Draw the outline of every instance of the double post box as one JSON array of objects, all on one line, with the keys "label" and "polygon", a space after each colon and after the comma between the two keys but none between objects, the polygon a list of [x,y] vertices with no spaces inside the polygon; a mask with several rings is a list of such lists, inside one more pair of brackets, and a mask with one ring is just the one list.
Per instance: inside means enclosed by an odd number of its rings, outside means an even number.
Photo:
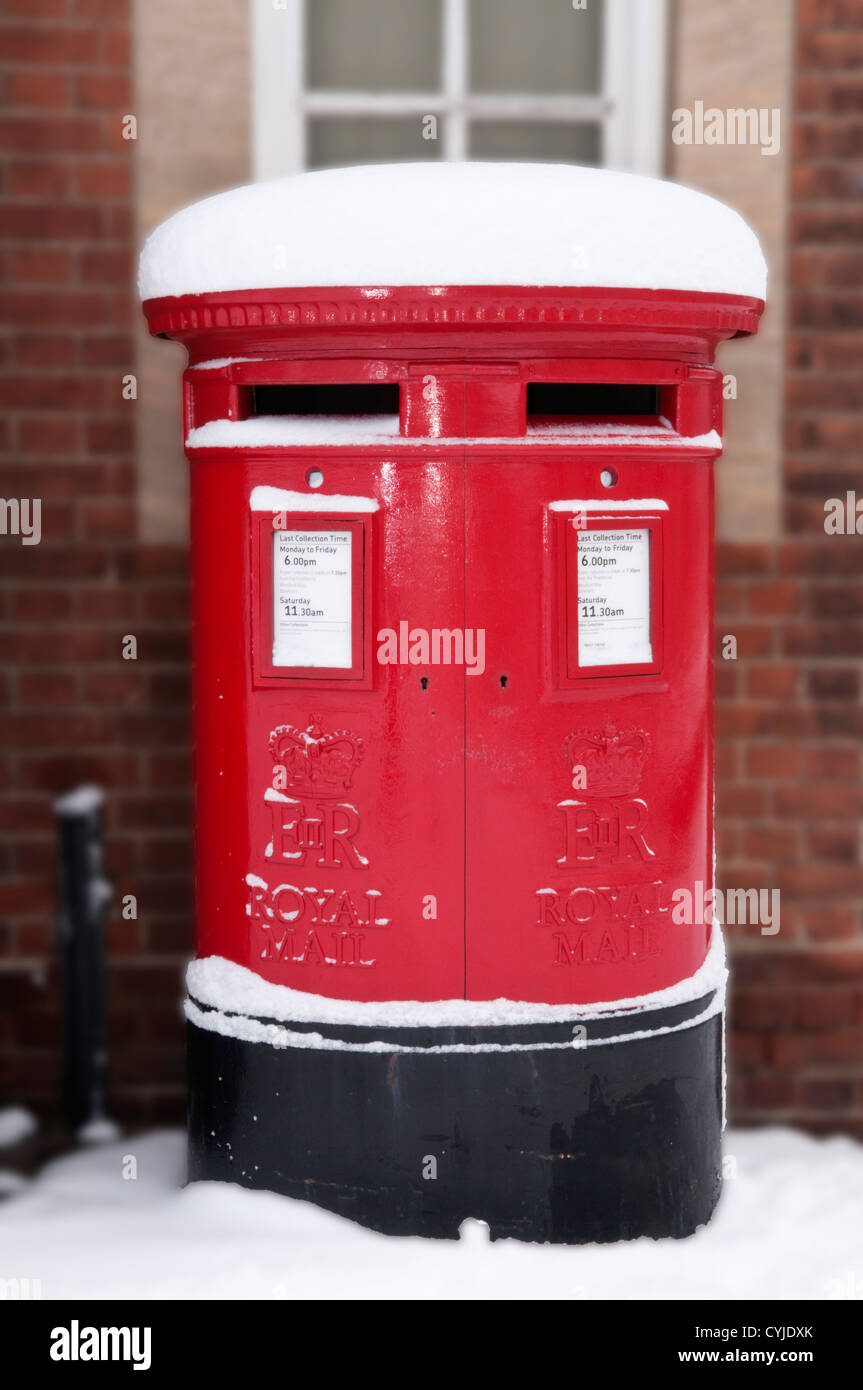
[{"label": "double post box", "polygon": [[[271,187],[264,216],[254,190],[224,195],[165,223],[143,252],[142,289],[150,332],[185,343],[184,430],[190,464],[196,805],[197,958],[189,968],[190,1173],[302,1196],[386,1232],[454,1236],[466,1216],[486,1220],[492,1235],[565,1242],[688,1233],[709,1217],[720,1189],[724,964],[719,928],[676,911],[680,891],[713,884],[712,651],[713,464],[720,450],[722,378],[712,362],[719,341],[755,331],[764,292],[741,267],[739,292],[674,278],[673,247],[651,277],[582,270],[555,281],[458,279],[458,237],[436,276],[386,273],[411,191],[398,168],[300,176]],[[341,209],[346,265],[331,238],[324,269],[273,268],[281,236],[306,249],[322,239],[319,188]],[[548,166],[540,187],[572,187],[582,244],[603,220],[578,192],[582,175],[620,190],[621,177]],[[449,178],[470,179],[470,165],[409,173],[428,182],[427,240],[415,249],[417,266],[435,264],[436,206]],[[672,224],[679,190],[632,178],[632,244],[645,235],[641,198]],[[753,258],[751,232],[713,203],[732,264]],[[462,209],[462,253],[508,228],[479,225],[467,199]],[[507,198],[528,173],[500,165],[476,175]],[[539,204],[531,256],[562,235]]]}]

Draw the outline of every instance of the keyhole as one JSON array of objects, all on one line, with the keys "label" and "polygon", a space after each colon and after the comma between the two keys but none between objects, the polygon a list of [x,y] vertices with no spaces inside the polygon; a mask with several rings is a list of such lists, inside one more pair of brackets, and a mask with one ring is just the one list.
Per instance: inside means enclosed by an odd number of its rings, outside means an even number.
[{"label": "keyhole", "polygon": [[424,676],[420,678],[420,682],[422,690],[425,691],[428,689],[429,681],[427,677]]},{"label": "keyhole", "polygon": [[504,689],[507,687],[508,679],[508,675],[501,675],[499,679],[501,688]]}]

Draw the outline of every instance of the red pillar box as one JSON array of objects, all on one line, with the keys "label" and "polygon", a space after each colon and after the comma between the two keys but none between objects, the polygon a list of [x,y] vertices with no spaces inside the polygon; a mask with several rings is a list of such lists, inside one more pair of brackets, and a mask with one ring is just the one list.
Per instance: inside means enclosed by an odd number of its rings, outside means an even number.
[{"label": "red pillar box", "polygon": [[713,462],[720,450],[721,377],[712,364],[718,342],[754,331],[764,304],[764,264],[755,238],[735,213],[701,194],[652,180],[560,166],[465,165],[379,167],[317,173],[226,193],[179,213],[154,233],[141,256],[141,289],[150,331],[186,344],[185,445],[191,463],[197,819],[197,957],[189,972],[192,1173],[301,1195],[385,1231],[453,1236],[466,1216],[486,1219],[493,1235],[564,1241],[689,1233],[709,1216],[719,1193],[724,969],[719,931],[674,906],[713,884],[711,685]]}]

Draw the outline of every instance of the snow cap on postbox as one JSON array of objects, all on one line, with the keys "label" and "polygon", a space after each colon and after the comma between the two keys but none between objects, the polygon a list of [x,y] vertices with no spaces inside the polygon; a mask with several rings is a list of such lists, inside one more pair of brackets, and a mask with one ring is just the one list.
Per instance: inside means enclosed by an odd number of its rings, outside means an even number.
[{"label": "snow cap on postbox", "polygon": [[637,175],[560,164],[428,163],[362,166],[301,174],[230,190],[197,203],[169,218],[151,234],[140,256],[139,288],[142,299],[285,287],[476,286],[596,287],[695,292],[765,299],[766,265],[756,236],[737,213],[714,198],[680,185]]}]

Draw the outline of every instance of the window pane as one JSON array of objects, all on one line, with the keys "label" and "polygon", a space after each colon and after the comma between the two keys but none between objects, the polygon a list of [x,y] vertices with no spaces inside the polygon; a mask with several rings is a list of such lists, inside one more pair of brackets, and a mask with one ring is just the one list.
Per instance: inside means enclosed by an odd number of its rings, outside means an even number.
[{"label": "window pane", "polygon": [[309,119],[307,129],[307,166],[311,169],[402,160],[435,159],[440,156],[441,140],[423,140],[423,122],[420,116],[390,118],[346,116],[342,117],[315,117]]},{"label": "window pane", "polygon": [[440,87],[440,20],[441,0],[305,0],[306,87],[315,90],[394,91],[438,91]]},{"label": "window pane", "polygon": [[469,136],[470,158],[491,159],[536,160],[542,162],[568,162],[598,166],[601,162],[601,142],[599,125],[592,123],[580,123],[512,120],[476,121],[471,124]]},{"label": "window pane", "polygon": [[595,94],[601,90],[601,54],[602,0],[588,0],[587,9],[574,9],[569,0],[470,0],[470,86],[472,91],[490,93],[544,93]]}]

